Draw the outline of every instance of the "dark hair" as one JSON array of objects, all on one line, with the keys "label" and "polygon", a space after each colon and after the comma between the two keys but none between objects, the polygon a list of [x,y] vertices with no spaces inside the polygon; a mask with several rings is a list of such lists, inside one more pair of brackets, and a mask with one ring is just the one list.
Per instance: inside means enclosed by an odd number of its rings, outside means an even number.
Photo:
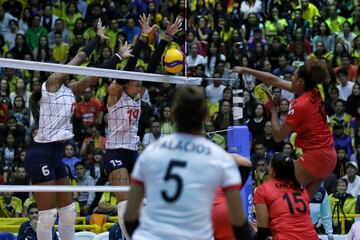
[{"label": "dark hair", "polygon": [[287,180],[291,181],[293,186],[297,189],[302,188],[296,179],[295,174],[294,161],[295,161],[292,157],[287,154],[283,153],[278,153],[272,158],[271,162],[271,166],[275,173],[276,180],[277,179]]},{"label": "dark hair", "polygon": [[208,112],[207,103],[204,91],[201,87],[195,86],[181,86],[177,91],[172,109],[172,112],[175,123],[176,123],[177,131],[186,133],[191,132],[201,131],[203,123]]},{"label": "dark hair", "polygon": [[34,202],[35,203],[31,203],[28,207],[28,211],[33,208],[37,208],[38,210],[38,205]]},{"label": "dark hair", "polygon": [[81,165],[81,166],[85,167],[85,163],[83,161],[79,161],[80,162],[76,162],[74,165],[74,169],[76,169],[76,167]]},{"label": "dark hair", "polygon": [[35,123],[38,124],[39,122],[40,108],[39,103],[41,99],[42,95],[41,90],[42,89],[35,91],[31,94],[31,96],[29,100],[29,106],[30,110],[33,115]]},{"label": "dark hair", "polygon": [[308,60],[305,64],[300,67],[299,68],[298,73],[298,77],[303,79],[305,83],[304,90],[304,91],[308,91],[313,89],[318,85],[316,84],[321,84],[327,77],[328,74],[326,65],[321,61]]}]

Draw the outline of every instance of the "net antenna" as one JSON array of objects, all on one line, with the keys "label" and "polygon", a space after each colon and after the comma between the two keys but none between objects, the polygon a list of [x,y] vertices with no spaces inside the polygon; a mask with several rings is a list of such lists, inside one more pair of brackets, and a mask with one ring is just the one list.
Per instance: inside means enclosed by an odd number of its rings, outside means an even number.
[{"label": "net antenna", "polygon": [[187,11],[188,5],[187,0],[185,0],[184,3],[184,36],[185,39],[184,44],[185,60],[184,58],[185,66],[185,72],[184,72],[186,77],[189,78],[188,75],[188,64],[187,60],[188,52],[188,45],[187,41],[188,29],[188,18],[187,14],[188,10]]},{"label": "net antenna", "polygon": [[21,60],[2,58],[0,58],[0,67],[18,69],[32,70],[36,71],[55,72],[70,74],[93,76],[111,78],[143,81],[163,83],[184,84],[196,85],[200,85],[202,78],[189,77],[169,75],[147,73],[126,71],[105,69],[90,67],[75,66],[69,65],[49,63]]}]

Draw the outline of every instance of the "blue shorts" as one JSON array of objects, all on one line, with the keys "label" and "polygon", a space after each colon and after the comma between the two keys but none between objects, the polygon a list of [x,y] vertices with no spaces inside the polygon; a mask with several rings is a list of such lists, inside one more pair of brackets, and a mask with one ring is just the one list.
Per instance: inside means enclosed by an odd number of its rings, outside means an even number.
[{"label": "blue shorts", "polygon": [[32,145],[29,149],[26,154],[25,161],[25,166],[26,170],[30,177],[32,184],[35,184],[54,180],[58,180],[64,178],[68,175],[65,165],[62,160],[64,155],[65,144],[61,142],[53,142],[49,143],[36,143]]},{"label": "blue shorts", "polygon": [[138,151],[131,150],[127,149],[121,149],[106,149],[106,151],[103,160],[103,171],[108,177],[110,173],[116,169],[125,168],[128,170],[129,175],[130,175],[133,169],[136,160],[138,156]]}]

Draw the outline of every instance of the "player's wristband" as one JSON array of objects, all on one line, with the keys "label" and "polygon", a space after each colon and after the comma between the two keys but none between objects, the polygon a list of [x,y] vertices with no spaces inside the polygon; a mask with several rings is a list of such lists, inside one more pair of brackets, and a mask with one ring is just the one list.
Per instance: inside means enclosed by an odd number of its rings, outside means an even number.
[{"label": "player's wristband", "polygon": [[244,186],[252,170],[252,167],[248,167],[240,166],[239,169],[241,176],[242,186]]},{"label": "player's wristband", "polygon": [[258,230],[254,237],[254,240],[265,240],[267,237],[272,235],[270,229],[268,228],[264,228],[258,227]]},{"label": "player's wristband", "polygon": [[135,231],[139,224],[139,223],[138,219],[137,219],[133,221],[129,221],[125,220],[124,222],[127,232],[129,235],[131,237]]},{"label": "player's wristband", "polygon": [[242,225],[240,226],[233,226],[233,230],[234,234],[236,240],[250,240],[252,239],[251,230],[250,232],[250,227],[247,221]]},{"label": "player's wristband", "polygon": [[80,51],[82,51],[89,57],[93,51],[96,47],[99,42],[100,42],[101,39],[97,34],[92,40],[87,43],[85,47]]}]

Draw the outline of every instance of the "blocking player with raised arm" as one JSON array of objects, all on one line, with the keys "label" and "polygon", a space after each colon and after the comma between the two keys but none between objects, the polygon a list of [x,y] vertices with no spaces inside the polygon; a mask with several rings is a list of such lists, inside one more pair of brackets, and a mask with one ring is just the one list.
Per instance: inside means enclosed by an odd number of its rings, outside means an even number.
[{"label": "blocking player with raised arm", "polygon": [[[231,221],[236,239],[251,239],[250,229],[245,216],[239,191],[241,183],[240,174],[237,165],[231,156],[220,147],[208,140],[202,136],[202,126],[207,117],[207,107],[205,94],[201,87],[193,86],[182,86],[177,91],[172,109],[173,118],[176,126],[176,133],[169,135],[154,143],[149,145],[138,158],[131,176],[132,180],[128,204],[125,215],[125,223],[127,231],[133,240],[158,239],[211,239],[213,235],[211,224],[211,212],[216,189],[222,186],[226,197]],[[139,211],[144,195],[147,199],[147,205],[142,209],[141,223],[139,226]]]},{"label": "blocking player with raised arm", "polygon": [[301,148],[303,153],[295,163],[295,175],[300,184],[306,187],[311,199],[318,189],[322,180],[329,176],[336,166],[336,152],[333,145],[333,138],[329,127],[325,110],[323,98],[317,84],[320,84],[327,78],[328,74],[325,63],[319,61],[307,60],[304,65],[299,67],[295,72],[291,82],[282,79],[272,74],[243,67],[236,67],[232,70],[238,73],[246,73],[254,75],[258,79],[268,84],[296,93],[299,96],[291,102],[288,113],[283,124],[279,124],[278,113],[278,99],[268,90],[269,99],[272,101],[272,114],[271,118],[273,135],[276,141],[283,141],[293,130],[297,135],[295,145]]},{"label": "blocking player with raised arm", "polygon": [[255,190],[254,197],[254,201],[257,225],[258,230],[255,236],[255,240],[266,240],[270,236],[275,240],[289,239],[294,240],[319,240],[311,220],[309,207],[310,199],[306,189],[302,188],[295,178],[294,167],[294,160],[286,154],[282,153],[278,153],[272,158],[269,168],[269,172],[271,179],[261,185]]},{"label": "blocking player with raised arm", "polygon": [[[25,162],[26,169],[31,179],[32,185],[70,185],[68,175],[62,159],[64,152],[65,143],[74,136],[72,129],[71,119],[75,102],[75,95],[80,95],[87,87],[95,85],[100,77],[87,76],[75,83],[69,83],[69,78],[68,74],[62,73],[52,73],[43,84],[40,92],[33,93],[31,100],[31,108],[34,112],[38,112],[39,120],[38,119],[39,127],[38,132],[34,139],[34,143],[27,152]],[[75,239],[75,231],[74,227],[76,214],[73,200],[71,192],[34,192],[34,196],[39,209],[39,217],[37,227],[37,239],[42,240],[48,240],[52,238],[52,229],[58,214],[59,218],[59,235],[62,240],[71,240]],[[104,34],[104,29],[99,19],[97,34],[67,65],[80,65],[85,62],[100,41],[108,39]],[[127,58],[131,57],[129,48],[126,44],[120,48],[120,52],[98,67],[107,68],[114,68],[121,58]]]},{"label": "blocking player with raised arm", "polygon": [[[141,112],[141,102],[140,93],[142,86],[142,82],[133,80],[116,80],[110,85],[108,90],[109,94],[107,108],[108,106],[108,125],[109,133],[106,144],[106,151],[103,162],[105,174],[109,176],[110,185],[121,186],[129,186],[129,178],[138,155],[138,150],[139,136],[137,135],[138,129],[138,124]],[[155,71],[161,60],[161,56],[167,44],[177,32],[181,30],[182,21],[178,17],[173,24],[169,24],[167,29],[165,38],[162,39],[151,58],[148,68],[146,72],[151,73]],[[153,30],[155,26],[149,27],[151,16],[146,17],[144,13],[140,18],[139,22],[141,26],[142,33],[135,46],[132,52],[134,57],[129,60],[124,70],[134,70],[138,57],[142,48],[146,42],[148,36]],[[123,216],[127,201],[127,193],[121,192],[115,192],[118,204],[118,208],[119,224],[124,233],[126,232],[123,222]],[[125,233],[125,238],[129,238]]]}]

